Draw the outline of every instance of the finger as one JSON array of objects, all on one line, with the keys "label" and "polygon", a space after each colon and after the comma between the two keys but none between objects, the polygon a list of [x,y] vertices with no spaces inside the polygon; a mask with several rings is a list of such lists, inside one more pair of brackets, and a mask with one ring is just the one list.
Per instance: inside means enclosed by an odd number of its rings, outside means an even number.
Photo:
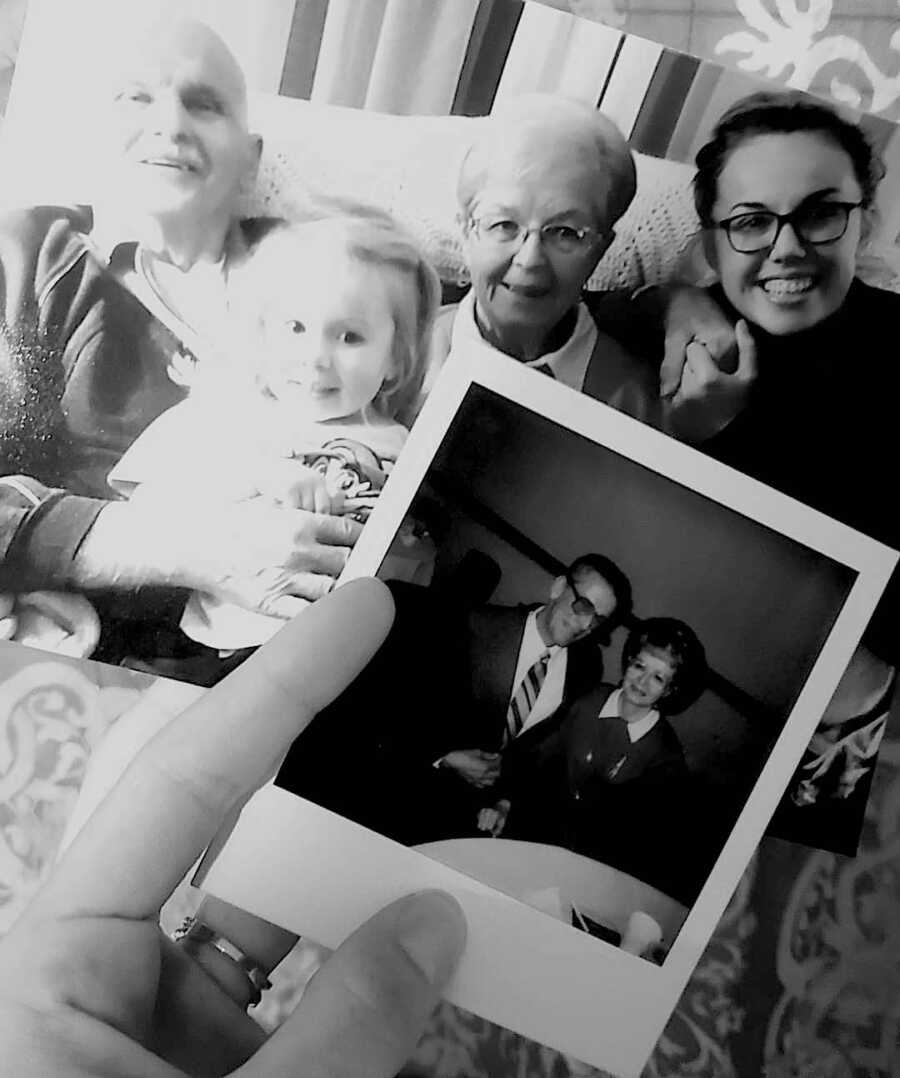
[{"label": "finger", "polygon": [[[298,615],[310,605],[310,600],[291,595],[277,597],[265,603],[265,614],[289,621]],[[327,594],[334,582],[330,577],[318,578],[328,583],[322,594]]]},{"label": "finger", "polygon": [[705,345],[698,341],[692,341],[686,351],[686,364],[690,371],[692,377],[699,386],[704,386],[720,377],[720,371]]},{"label": "finger", "polygon": [[18,626],[18,622],[15,616],[0,617],[0,641],[5,640],[13,640]]},{"label": "finger", "polygon": [[[286,567],[288,571],[293,572],[297,580],[302,580],[307,577],[321,574],[331,578],[337,578],[343,570],[350,553],[349,548],[335,545],[320,544],[313,546],[300,545],[291,556]],[[311,596],[307,595],[308,586],[314,582],[309,581],[298,594],[308,597],[317,597],[325,592],[320,591]],[[345,518],[334,518],[322,515],[316,515],[316,519],[327,520]],[[325,591],[330,590],[330,584],[325,584]]]},{"label": "finger", "polygon": [[745,319],[740,319],[735,328],[738,350],[738,365],[735,373],[737,377],[745,383],[749,383],[755,380],[758,371],[757,352],[756,344],[749,326]]},{"label": "finger", "polygon": [[67,602],[64,594],[37,591],[23,594],[19,597],[20,607],[28,607],[53,621],[63,629],[67,634],[71,635],[77,632],[79,628],[78,615],[83,613],[83,609],[80,604]]},{"label": "finger", "polygon": [[703,341],[717,369],[724,373],[733,374],[736,370],[739,358],[735,330],[728,324],[724,324],[721,328],[703,336]]},{"label": "finger", "polygon": [[362,1078],[392,1078],[411,1056],[427,1021],[455,969],[465,943],[465,922],[457,902],[441,892],[427,892],[396,901],[361,927],[327,961],[310,982],[296,1011],[236,1075],[302,1074],[306,1078]]},{"label": "finger", "polygon": [[660,392],[663,399],[673,396],[679,387],[686,358],[686,351],[691,338],[682,330],[666,333],[663,360],[660,370]]},{"label": "finger", "polygon": [[331,498],[324,484],[319,485],[317,484],[314,490],[314,512],[321,514],[327,514],[332,511]]},{"label": "finger", "polygon": [[181,716],[164,728],[135,760],[74,841],[41,896],[34,900],[56,913],[144,918],[154,915],[215,834],[227,814],[273,774],[294,738],[363,668],[383,641],[394,613],[389,591],[376,580],[354,581],[305,611]]},{"label": "finger", "polygon": [[307,572],[298,572],[293,575],[288,584],[289,595],[274,597],[265,603],[265,612],[288,618],[296,616],[300,609],[297,603],[309,604],[325,596],[334,589],[335,579],[344,568],[345,559],[341,558],[341,565],[331,574]]},{"label": "finger", "polygon": [[352,547],[359,537],[362,531],[362,525],[346,516],[329,516],[316,516],[313,528],[313,535],[320,543],[342,547]]}]

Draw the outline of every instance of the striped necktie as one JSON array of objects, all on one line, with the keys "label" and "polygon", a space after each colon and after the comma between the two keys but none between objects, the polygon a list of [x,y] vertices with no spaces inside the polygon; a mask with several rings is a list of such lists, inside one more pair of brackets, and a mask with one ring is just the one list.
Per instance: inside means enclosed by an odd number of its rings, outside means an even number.
[{"label": "striped necktie", "polygon": [[504,744],[506,744],[519,734],[534,706],[546,676],[550,656],[549,652],[544,652],[525,673],[514,695],[507,711]]}]

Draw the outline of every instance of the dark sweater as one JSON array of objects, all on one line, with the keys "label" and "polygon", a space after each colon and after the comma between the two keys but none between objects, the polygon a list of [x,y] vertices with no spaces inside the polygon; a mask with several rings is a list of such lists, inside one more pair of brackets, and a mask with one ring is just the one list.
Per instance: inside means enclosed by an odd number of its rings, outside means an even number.
[{"label": "dark sweater", "polygon": [[[871,287],[856,280],[840,310],[812,330],[786,337],[772,337],[754,328],[760,372],[745,410],[720,434],[697,448],[895,549],[900,549],[900,510],[895,492],[896,431],[897,402],[900,398],[900,365],[897,361],[897,332],[900,325],[900,295]],[[900,659],[900,580],[896,572],[866,634],[865,643],[889,662]],[[711,292],[733,320],[739,318],[718,287]]]}]

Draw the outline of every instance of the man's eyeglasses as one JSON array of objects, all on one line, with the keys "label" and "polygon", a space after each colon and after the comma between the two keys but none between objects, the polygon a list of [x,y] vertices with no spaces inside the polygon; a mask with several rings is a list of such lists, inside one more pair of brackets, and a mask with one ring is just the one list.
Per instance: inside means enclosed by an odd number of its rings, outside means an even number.
[{"label": "man's eyeglasses", "polygon": [[593,624],[598,624],[609,619],[607,615],[598,613],[592,602],[585,596],[581,594],[578,590],[573,577],[571,573],[567,572],[565,578],[569,588],[573,594],[571,605],[573,612],[581,616],[591,616]]},{"label": "man's eyeglasses", "polygon": [[468,222],[482,241],[498,248],[520,249],[531,232],[538,232],[542,244],[546,249],[561,255],[575,255],[587,252],[596,242],[600,234],[597,230],[586,227],[579,228],[566,224],[546,224],[537,228],[527,228],[513,219],[499,215],[486,215],[479,218],[471,217]]},{"label": "man's eyeglasses", "polygon": [[801,206],[786,215],[767,210],[756,210],[744,212],[715,223],[716,227],[724,231],[732,248],[738,253],[752,254],[774,247],[784,226],[789,223],[799,239],[803,242],[814,245],[821,245],[835,242],[846,233],[851,212],[861,206],[862,202],[822,201]]}]

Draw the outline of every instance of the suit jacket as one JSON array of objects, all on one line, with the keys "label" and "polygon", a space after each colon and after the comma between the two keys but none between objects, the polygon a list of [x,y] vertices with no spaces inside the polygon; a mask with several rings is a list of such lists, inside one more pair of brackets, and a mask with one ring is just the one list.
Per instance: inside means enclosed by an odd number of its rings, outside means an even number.
[{"label": "suit jacket", "polygon": [[[514,607],[489,605],[473,609],[468,616],[467,658],[471,698],[477,724],[483,735],[476,746],[494,750],[500,748],[506,724],[506,714],[515,689],[514,678],[527,617],[535,607],[521,605]],[[603,652],[590,640],[578,642],[566,649],[567,662],[561,706],[565,706],[603,678]],[[474,747],[457,743],[454,748]]]},{"label": "suit jacket", "polygon": [[[278,785],[406,844],[477,834],[477,810],[490,801],[490,794],[472,787],[453,772],[433,766],[436,760],[454,749],[499,749],[527,608],[488,607],[470,611],[446,595],[415,585],[390,581],[395,607],[394,624],[372,662],[337,700],[319,714],[290,751],[278,775]],[[565,690],[574,692],[588,669],[596,670],[598,651],[592,647],[592,656],[568,664]]]},{"label": "suit jacket", "polygon": [[626,739],[613,745],[607,731],[612,728],[597,715],[616,686],[602,683],[550,719],[524,732],[510,744],[504,756],[501,793],[512,802],[505,837],[560,845],[620,869],[676,897],[683,896],[687,880],[680,867],[679,848],[684,839],[682,828],[690,800],[689,774],[681,745],[670,723],[662,716],[650,731],[633,744]]}]

